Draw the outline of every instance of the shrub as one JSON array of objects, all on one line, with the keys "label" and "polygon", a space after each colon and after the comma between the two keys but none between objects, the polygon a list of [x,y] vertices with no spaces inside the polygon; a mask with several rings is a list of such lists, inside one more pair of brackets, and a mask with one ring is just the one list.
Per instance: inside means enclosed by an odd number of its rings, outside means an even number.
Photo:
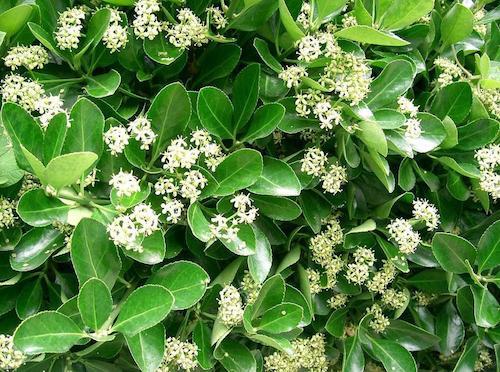
[{"label": "shrub", "polygon": [[500,53],[499,8],[491,1],[466,2],[422,0],[367,1],[325,0],[81,0],[4,1],[0,6],[1,106],[0,154],[0,369],[99,371],[341,371],[493,370],[500,356],[499,266],[500,262],[499,179]]}]

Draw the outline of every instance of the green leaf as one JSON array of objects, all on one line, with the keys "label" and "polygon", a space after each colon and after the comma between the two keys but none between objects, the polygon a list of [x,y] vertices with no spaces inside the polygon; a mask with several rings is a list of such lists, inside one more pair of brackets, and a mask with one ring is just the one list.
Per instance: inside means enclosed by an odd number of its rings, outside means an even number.
[{"label": "green leaf", "polygon": [[2,122],[11,140],[17,162],[22,169],[30,170],[30,163],[26,158],[24,152],[22,151],[22,147],[26,148],[36,159],[41,160],[42,158],[42,146],[39,145],[43,143],[43,133],[41,128],[27,111],[17,104],[7,102],[2,105]]},{"label": "green leaf", "polygon": [[258,227],[252,226],[253,231],[255,236],[255,254],[248,256],[247,261],[249,270],[253,278],[256,282],[261,283],[266,279],[271,269],[272,263],[272,255],[271,244],[266,236]]},{"label": "green leaf", "polygon": [[115,5],[120,6],[133,6],[135,2],[135,0],[104,0],[104,2]]},{"label": "green leaf", "polygon": [[317,0],[316,3],[317,18],[319,21],[319,23],[324,23],[330,21],[333,17],[337,15],[342,11],[345,6],[347,2],[346,0]]},{"label": "green leaf", "polygon": [[254,46],[258,53],[261,58],[267,66],[279,74],[283,69],[281,65],[271,53],[268,44],[263,40],[255,37],[254,42]]},{"label": "green leaf", "polygon": [[299,217],[302,212],[300,205],[288,198],[282,197],[259,195],[253,195],[252,198],[256,207],[258,208],[260,213],[273,219],[280,221],[290,221],[295,219]]},{"label": "green leaf", "polygon": [[189,96],[183,85],[179,81],[168,85],[161,90],[155,97],[146,115],[151,122],[153,131],[158,135],[152,147],[152,161],[156,160],[160,154],[167,146],[172,139],[183,133],[191,116],[191,104]]},{"label": "green leaf", "polygon": [[346,39],[363,43],[376,45],[389,46],[404,46],[409,44],[409,42],[403,39],[392,33],[380,31],[372,27],[364,25],[358,25],[344,28],[339,31],[335,32],[335,35],[340,38]]},{"label": "green leaf", "polygon": [[405,123],[406,117],[401,113],[395,110],[391,109],[380,109],[372,113],[378,125],[383,129],[396,129],[402,127]]},{"label": "green leaf", "polygon": [[198,61],[198,65],[202,67],[193,84],[194,86],[207,85],[217,79],[222,78],[230,74],[234,70],[238,63],[241,55],[241,48],[234,44],[223,44],[213,45],[205,51]]},{"label": "green leaf", "polygon": [[265,312],[263,314],[261,318],[257,323],[256,328],[262,331],[273,334],[277,334],[291,331],[298,326],[302,318],[303,312],[300,306],[290,303],[282,303],[271,308]]},{"label": "green leaf", "polygon": [[125,338],[127,345],[134,360],[142,371],[147,372],[155,372],[159,367],[164,357],[165,341],[165,329],[162,324],[158,324],[150,328],[142,331],[133,336],[126,336]]},{"label": "green leaf", "polygon": [[37,314],[23,321],[16,330],[14,334],[14,342],[17,348],[23,352],[29,355],[44,353],[65,353],[85,335],[81,329],[69,317],[54,311],[45,311]]},{"label": "green leaf", "polygon": [[360,130],[356,132],[357,137],[358,137],[370,148],[384,156],[387,156],[388,148],[386,138],[384,133],[381,127],[375,122],[365,121],[361,121],[358,125]]},{"label": "green leaf", "polygon": [[278,8],[278,3],[274,0],[261,0],[256,2],[251,6],[247,6],[232,20],[228,26],[228,28],[235,29],[243,31],[254,31],[261,27],[273,14]]},{"label": "green leaf", "polygon": [[263,170],[261,175],[254,184],[247,188],[248,190],[253,193],[261,195],[282,196],[296,196],[300,195],[301,188],[301,184],[292,168],[286,163],[277,159],[265,156],[263,159]]},{"label": "green leaf", "polygon": [[25,319],[37,313],[41,306],[43,298],[43,291],[40,280],[36,280],[27,282],[19,294],[16,301],[16,313],[20,319]]},{"label": "green leaf", "polygon": [[276,274],[265,281],[261,288],[257,297],[253,304],[252,315],[252,319],[254,319],[269,309],[281,303],[283,300],[285,292],[285,283],[280,274]]},{"label": "green leaf", "polygon": [[394,319],[396,320],[391,320],[391,322],[384,332],[384,336],[389,340],[393,341],[404,347],[410,352],[423,350],[431,347],[440,341],[439,337],[432,334],[423,329],[405,321]]},{"label": "green leaf", "polygon": [[204,87],[199,91],[197,103],[198,116],[203,127],[213,134],[223,139],[229,139],[234,138],[233,114],[234,110],[233,106],[228,96],[224,92],[217,88],[213,87]]},{"label": "green leaf", "polygon": [[470,286],[464,286],[457,291],[456,302],[457,308],[464,322],[469,323],[475,323],[474,312],[474,303],[473,294]]},{"label": "green leaf", "polygon": [[326,331],[332,335],[336,337],[342,337],[344,333],[345,323],[346,317],[349,310],[348,308],[341,308],[333,311],[327,321],[325,327]]},{"label": "green leaf", "polygon": [[499,122],[492,119],[478,119],[457,128],[458,132],[458,142],[455,148],[460,150],[467,151],[479,149],[494,141],[498,134],[499,130]]},{"label": "green leaf", "polygon": [[254,231],[250,225],[242,224],[238,226],[238,230],[237,234],[236,239],[230,241],[223,239],[221,240],[224,246],[234,253],[238,255],[245,256],[249,256],[255,254],[256,244],[255,235]]},{"label": "green leaf", "polygon": [[434,0],[397,0],[391,2],[391,5],[388,9],[382,16],[381,28],[388,30],[398,30],[407,27],[432,11],[434,6]]},{"label": "green leaf", "polygon": [[477,358],[478,352],[478,348],[479,340],[477,336],[475,336],[468,339],[463,351],[452,372],[468,372],[474,370],[475,365]]},{"label": "green leaf", "polygon": [[55,220],[62,223],[66,222],[70,207],[54,197],[48,197],[42,189],[35,189],[27,192],[20,197],[17,209],[17,213],[22,220],[31,226],[40,227],[51,225]]},{"label": "green leaf", "polygon": [[447,275],[445,271],[438,269],[427,269],[429,270],[424,270],[414,275],[408,279],[408,283],[414,286],[420,290],[429,293],[447,293],[448,291],[447,281],[446,277]]},{"label": "green leaf", "polygon": [[13,185],[17,183],[23,177],[25,172],[19,167],[16,161],[15,153],[7,134],[4,129],[4,128],[0,126],[0,187],[8,187]]},{"label": "green leaf", "polygon": [[381,362],[387,371],[417,371],[417,365],[411,353],[402,346],[397,343],[390,341],[378,338],[377,339],[369,337],[373,351],[376,356]]},{"label": "green leaf", "polygon": [[86,98],[80,98],[73,106],[70,113],[70,117],[71,127],[67,130],[65,142],[62,151],[63,154],[78,152],[92,152],[100,156],[103,150],[103,140],[104,118],[103,114],[97,106]]},{"label": "green leaf", "polygon": [[463,238],[452,234],[439,232],[434,235],[432,242],[432,248],[434,255],[444,270],[459,274],[468,272],[468,268],[467,261],[472,264],[475,260],[476,254],[476,249],[470,242]]},{"label": "green leaf", "polygon": [[172,294],[174,299],[173,310],[182,310],[187,309],[195,305],[205,294],[210,278],[204,269],[195,263],[188,261],[177,261],[164,266],[153,274],[147,283],[160,285],[166,288]]},{"label": "green leaf", "polygon": [[210,223],[209,222],[203,213],[201,206],[197,201],[189,206],[187,214],[187,218],[188,224],[194,236],[203,242],[207,242],[213,238],[213,235],[209,227]]},{"label": "green leaf", "polygon": [[89,95],[93,97],[100,98],[106,97],[114,94],[118,88],[121,82],[121,75],[114,69],[110,71],[101,75],[89,76],[86,77],[87,82],[87,86],[84,88]]},{"label": "green leaf", "polygon": [[95,220],[83,218],[74,230],[71,240],[71,257],[72,263],[80,284],[85,283],[88,279],[93,278],[101,279],[107,285],[109,289],[112,289],[121,269],[121,262],[118,254],[116,248],[110,240],[107,234],[105,226]]},{"label": "green leaf", "polygon": [[52,186],[56,189],[60,189],[65,186],[73,184],[80,179],[91,166],[95,163],[98,158],[97,153],[87,152],[73,152],[75,153],[70,153],[59,156],[51,160],[45,169],[43,178],[46,183]]},{"label": "green leaf", "polygon": [[143,43],[144,51],[149,58],[158,63],[164,65],[170,65],[178,59],[184,52],[183,48],[178,48],[169,43],[167,36],[162,33],[152,40],[146,38]]},{"label": "green leaf", "polygon": [[344,348],[342,364],[342,370],[345,371],[360,372],[364,371],[365,362],[364,355],[357,333],[354,336],[346,338],[344,342]]},{"label": "green leaf", "polygon": [[129,196],[124,195],[118,196],[116,189],[112,188],[110,195],[110,200],[113,205],[119,210],[126,210],[144,201],[149,195],[151,191],[151,185],[147,183],[140,183],[140,191],[136,192]]},{"label": "green leaf", "polygon": [[111,15],[110,9],[102,8],[94,13],[90,19],[86,24],[86,28],[85,37],[80,49],[78,53],[74,57],[74,61],[79,61],[87,51],[92,51],[97,45],[101,40],[105,32],[108,27]]},{"label": "green leaf", "polygon": [[172,308],[174,302],[174,298],[170,292],[162,286],[149,284],[138,288],[126,299],[115,323],[113,329],[120,332],[129,337],[154,326],[160,322],[168,315]]},{"label": "green leaf", "polygon": [[88,280],[81,286],[77,301],[78,308],[81,315],[82,319],[86,326],[96,331],[100,329],[106,321],[111,313],[113,307],[113,303],[110,291],[104,282],[97,278],[92,278]]},{"label": "green leaf", "polygon": [[237,191],[253,185],[262,174],[263,164],[262,156],[258,151],[250,149],[240,149],[227,156],[219,165],[216,170],[214,176],[219,185],[219,186],[215,193],[218,196],[230,195]]},{"label": "green leaf", "polygon": [[217,347],[214,352],[215,357],[228,372],[257,372],[255,358],[245,345],[229,340],[223,340]]},{"label": "green leaf", "polygon": [[160,263],[164,260],[166,251],[165,241],[164,236],[162,231],[158,230],[148,236],[144,237],[141,244],[142,248],[141,252],[130,250],[124,249],[123,251],[127,256],[132,258],[137,261],[148,265],[152,265]]},{"label": "green leaf", "polygon": [[33,7],[29,4],[20,4],[9,9],[0,14],[0,31],[4,32],[9,38],[22,29],[30,18],[33,10]]},{"label": "green leaf", "polygon": [[207,324],[200,320],[196,324],[196,325],[193,331],[192,338],[198,349],[197,359],[198,363],[202,369],[207,370],[213,368],[215,361],[214,359],[210,341],[210,330]]},{"label": "green leaf", "polygon": [[496,326],[500,321],[500,307],[497,300],[494,295],[489,292],[487,288],[475,285],[471,285],[474,301],[474,316],[476,323],[479,327],[490,328],[496,327]]},{"label": "green leaf", "polygon": [[284,302],[293,303],[300,306],[303,311],[303,316],[299,326],[303,327],[310,324],[312,320],[312,310],[310,305],[307,301],[303,294],[297,289],[289,285],[286,285],[285,294],[283,300]]},{"label": "green leaf", "polygon": [[411,87],[414,79],[414,71],[411,63],[405,60],[396,60],[391,62],[385,67],[381,73],[372,83],[370,88],[370,92],[365,99],[366,104],[373,110],[389,105],[391,105]]},{"label": "green leaf", "polygon": [[49,163],[52,159],[60,155],[62,151],[68,128],[68,124],[67,115],[64,113],[58,113],[51,119],[45,131],[44,141],[43,146],[43,158],[45,163]]},{"label": "green leaf", "polygon": [[300,199],[300,203],[304,216],[309,226],[310,226],[314,233],[319,233],[322,224],[322,220],[328,216],[331,212],[331,207],[326,201],[323,197],[316,193],[311,190],[304,190],[301,194]]},{"label": "green leaf", "polygon": [[465,332],[463,323],[451,300],[447,302],[445,306],[441,308],[437,315],[435,326],[436,330],[435,335],[441,338],[439,345],[439,351],[446,356],[450,356],[458,350],[464,339]]},{"label": "green leaf", "polygon": [[14,270],[24,272],[34,270],[43,264],[54,251],[64,245],[64,236],[57,230],[50,227],[44,228],[33,228],[24,235],[16,246],[10,258],[10,262],[11,266]]},{"label": "green leaf", "polygon": [[466,82],[456,82],[448,85],[439,90],[432,103],[430,111],[432,113],[442,120],[447,116],[451,118],[456,124],[463,122],[471,110],[472,100],[472,91],[470,85]]},{"label": "green leaf", "polygon": [[[232,95],[232,100],[234,104],[234,124],[233,126],[235,135],[241,128],[243,128],[253,114],[256,107],[259,95],[259,84],[261,73],[260,64],[254,63],[244,68],[236,77],[233,84]],[[255,122],[260,120],[256,119],[258,113],[264,106],[256,112],[248,130],[246,136],[255,131]],[[262,1],[256,6],[259,7],[263,6]],[[261,116],[266,115],[260,114]],[[272,2],[276,4],[273,0]]]},{"label": "green leaf", "polygon": [[464,176],[472,179],[476,179],[480,178],[480,173],[478,169],[475,164],[467,163],[459,163],[454,159],[450,157],[442,156],[444,157],[435,158],[438,162],[450,168],[460,174]]},{"label": "green leaf", "polygon": [[461,4],[457,3],[446,13],[441,23],[441,40],[444,47],[454,44],[466,38],[473,31],[473,14],[468,8]]},{"label": "green leaf", "polygon": [[432,151],[440,145],[446,137],[446,131],[442,123],[438,118],[431,114],[427,113],[419,113],[416,117],[420,120],[420,124],[422,132],[420,136],[416,138],[411,138],[407,139],[408,143],[412,146],[413,150],[420,153],[424,153]]},{"label": "green leaf", "polygon": [[280,17],[281,21],[287,32],[290,36],[293,42],[297,41],[305,36],[304,32],[302,31],[293,18],[289,11],[285,0],[279,0],[279,7]]},{"label": "green leaf", "polygon": [[293,348],[289,340],[278,335],[274,335],[254,334],[248,334],[247,337],[251,340],[262,345],[269,346],[273,348],[289,355],[293,354]]},{"label": "green leaf", "polygon": [[255,112],[242,139],[243,142],[253,142],[258,139],[267,137],[276,129],[283,118],[285,114],[285,107],[278,103],[269,103],[258,108]]},{"label": "green leaf", "polygon": [[500,265],[500,221],[496,221],[486,229],[481,238],[478,244],[478,256],[477,254],[478,268],[479,272],[482,272],[483,270],[494,269]]}]

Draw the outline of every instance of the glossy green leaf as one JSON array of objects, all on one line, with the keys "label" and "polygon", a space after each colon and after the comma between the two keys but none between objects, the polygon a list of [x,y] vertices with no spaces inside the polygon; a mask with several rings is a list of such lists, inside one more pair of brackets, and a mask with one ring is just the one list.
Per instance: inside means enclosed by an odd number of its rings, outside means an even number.
[{"label": "glossy green leaf", "polygon": [[363,25],[357,25],[345,28],[344,28],[334,33],[337,37],[350,40],[368,44],[388,46],[395,46],[395,47],[408,45],[409,42],[403,39],[392,33],[388,32],[380,31],[376,29],[369,26]]},{"label": "glossy green leaf", "polygon": [[499,122],[492,119],[479,119],[458,127],[458,143],[455,148],[466,151],[475,150],[485,146],[493,141],[497,137],[499,130]]},{"label": "glossy green leaf", "polygon": [[465,332],[463,323],[452,302],[449,300],[437,315],[436,320],[436,336],[440,337],[439,346],[439,351],[444,355],[448,356],[458,351],[464,339]]},{"label": "glossy green leaf", "polygon": [[390,7],[388,9],[382,16],[381,28],[388,30],[398,30],[406,27],[417,21],[422,17],[430,13],[434,6],[434,0],[397,0],[392,2]]},{"label": "glossy green leaf", "polygon": [[463,351],[452,372],[467,372],[473,370],[475,365],[478,353],[478,345],[479,341],[478,337],[473,337],[468,339]]},{"label": "glossy green leaf", "polygon": [[345,308],[341,308],[333,311],[330,315],[325,326],[327,332],[336,337],[342,337],[344,332],[346,317],[348,313],[349,309]]},{"label": "glossy green leaf", "polygon": [[285,284],[283,278],[278,274],[271,277],[264,282],[254,303],[253,302],[252,318],[256,318],[261,314],[271,308],[281,303],[284,297],[285,291]]},{"label": "glossy green leaf", "polygon": [[195,263],[188,261],[177,261],[164,266],[153,274],[148,283],[155,284],[165,287],[173,295],[174,299],[173,310],[180,310],[187,309],[195,305],[202,298],[206,291],[210,278],[204,269]]},{"label": "glossy green leaf", "polygon": [[388,150],[387,144],[386,137],[381,127],[375,122],[363,121],[358,124],[359,130],[356,134],[367,146],[384,156],[387,156]]},{"label": "glossy green leaf", "polygon": [[17,32],[23,27],[30,18],[33,8],[30,4],[20,4],[9,9],[0,14],[0,31],[4,32],[9,37],[13,36]]},{"label": "glossy green leaf", "polygon": [[446,86],[439,90],[431,104],[430,112],[432,113],[442,120],[447,116],[451,118],[456,124],[463,122],[471,110],[472,98],[472,91],[470,85],[466,82],[456,82]]},{"label": "glossy green leaf", "polygon": [[468,269],[467,261],[471,264],[474,263],[476,256],[476,249],[470,242],[463,238],[452,234],[439,232],[434,235],[432,242],[432,248],[434,255],[442,267],[447,271],[455,273],[466,273]]},{"label": "glossy green leaf", "polygon": [[109,96],[115,93],[119,86],[121,82],[121,77],[119,73],[115,70],[110,71],[101,75],[89,76],[86,77],[87,82],[87,86],[85,88],[86,92],[92,97],[101,98]]},{"label": "glossy green leaf", "polygon": [[268,275],[271,269],[273,256],[272,255],[271,244],[266,236],[258,227],[252,226],[253,231],[255,236],[255,253],[247,257],[248,268],[254,280],[260,283],[264,282]]},{"label": "glossy green leaf", "polygon": [[[254,112],[258,101],[260,87],[259,84],[261,73],[260,64],[250,64],[241,71],[236,77],[233,84],[232,95],[232,99],[234,106],[234,122],[233,126],[235,135],[247,123]],[[256,119],[254,116],[246,135],[247,137],[251,131],[252,123],[254,127]],[[265,6],[262,1],[255,7],[260,7]],[[257,112],[253,115],[257,116]],[[267,0],[266,1],[267,3],[271,1]],[[275,5],[276,2],[272,1]]]},{"label": "glossy green leaf", "polygon": [[438,337],[430,333],[425,330],[405,321],[396,319],[391,321],[384,334],[387,339],[395,342],[404,347],[409,351],[417,351],[429,348],[437,344],[440,340]]},{"label": "glossy green leaf", "polygon": [[77,303],[83,322],[89,327],[94,330],[99,330],[108,318],[112,311],[113,303],[110,291],[104,282],[97,278],[91,278],[82,285],[78,297]]},{"label": "glossy green leaf", "polygon": [[363,352],[357,333],[354,336],[346,338],[344,342],[342,368],[345,371],[361,372],[364,371],[365,361]]},{"label": "glossy green leaf", "polygon": [[214,87],[206,87],[201,89],[198,95],[197,108],[200,121],[205,129],[222,139],[229,139],[234,138],[233,114],[234,110],[233,105],[227,95],[222,91]]},{"label": "glossy green leaf", "polygon": [[482,235],[478,245],[478,256],[477,254],[478,268],[479,272],[497,267],[500,265],[500,221],[497,221],[488,227]]},{"label": "glossy green leaf", "polygon": [[25,319],[37,313],[42,305],[43,297],[43,291],[40,280],[34,280],[26,283],[21,291],[18,296],[16,302],[16,313],[20,319]]},{"label": "glossy green leaf", "polygon": [[127,345],[134,360],[142,371],[147,372],[153,372],[157,370],[163,360],[165,345],[165,329],[162,324],[158,324],[150,328],[142,331],[133,336],[127,336],[125,337]]},{"label": "glossy green leaf", "polygon": [[263,60],[265,64],[273,70],[278,73],[284,69],[281,65],[271,53],[267,44],[264,40],[258,38],[254,38],[254,46],[262,60]]},{"label": "glossy green leaf", "polygon": [[16,330],[14,334],[14,342],[17,348],[27,354],[52,353],[63,353],[67,351],[81,339],[85,335],[81,329],[68,317],[55,311],[45,311],[37,314],[23,321]]},{"label": "glossy green leaf", "polygon": [[279,10],[281,21],[284,27],[291,38],[294,42],[299,40],[306,35],[304,33],[296,23],[289,11],[287,4],[285,0],[279,0]]},{"label": "glossy green leaf", "polygon": [[261,195],[254,195],[252,198],[255,205],[259,210],[260,213],[273,219],[280,221],[289,221],[293,220],[297,218],[301,215],[302,211],[299,204],[288,198],[282,197],[269,196]]},{"label": "glossy green leaf", "polygon": [[417,366],[412,354],[402,346],[397,343],[379,338],[370,338],[371,345],[374,353],[388,371],[417,371]]},{"label": "glossy green leaf", "polygon": [[209,369],[213,367],[215,363],[211,346],[210,339],[210,330],[206,323],[200,321],[197,322],[195,327],[193,331],[192,338],[198,349],[197,360],[201,368],[205,370]]},{"label": "glossy green leaf", "polygon": [[51,225],[55,221],[63,223],[66,221],[70,207],[56,198],[47,196],[42,189],[34,189],[23,194],[19,201],[17,208],[17,213],[22,220],[31,226],[40,227]]},{"label": "glossy green leaf", "polygon": [[228,372],[256,372],[256,362],[254,357],[245,345],[229,340],[223,340],[217,347],[214,352],[215,357]]},{"label": "glossy green leaf", "polygon": [[230,74],[238,64],[242,51],[240,47],[234,44],[220,44],[218,45],[214,45],[205,51],[198,61],[199,66],[203,66],[197,76],[194,82],[194,86],[206,85],[217,79],[222,78]]},{"label": "glossy green leaf", "polygon": [[496,326],[500,321],[500,307],[497,300],[493,294],[486,288],[473,285],[471,287],[474,299],[474,315],[477,325],[481,327],[488,328],[492,328]]},{"label": "glossy green leaf", "polygon": [[248,187],[248,190],[256,194],[278,196],[298,196],[301,190],[301,186],[299,181],[292,168],[286,163],[277,159],[269,157],[263,157],[263,170],[261,175],[256,182],[252,186]]},{"label": "glossy green leaf", "polygon": [[441,23],[441,39],[443,46],[446,46],[457,43],[465,38],[472,32],[473,26],[473,14],[468,8],[461,4],[456,3],[445,15]]},{"label": "glossy green leaf", "polygon": [[88,152],[75,152],[72,153],[61,155],[51,160],[46,167],[44,174],[44,181],[50,185],[57,189],[70,185],[81,179],[85,174],[85,173],[99,157],[96,153]]},{"label": "glossy green leaf", "polygon": [[252,119],[248,125],[246,132],[243,136],[242,141],[245,142],[253,142],[258,139],[268,137],[276,129],[283,118],[285,114],[285,107],[278,103],[269,103],[260,107],[256,110]]},{"label": "glossy green leaf", "polygon": [[54,158],[61,155],[62,150],[66,136],[68,128],[68,119],[66,113],[58,113],[51,119],[45,131],[44,142],[43,151],[44,149],[43,157],[46,164],[50,162]]},{"label": "glossy green leaf", "polygon": [[168,315],[172,308],[174,302],[174,298],[170,292],[162,286],[149,284],[138,288],[133,292],[129,296],[125,301],[121,309],[118,317],[113,327],[113,329],[129,337],[154,326],[163,320]]}]

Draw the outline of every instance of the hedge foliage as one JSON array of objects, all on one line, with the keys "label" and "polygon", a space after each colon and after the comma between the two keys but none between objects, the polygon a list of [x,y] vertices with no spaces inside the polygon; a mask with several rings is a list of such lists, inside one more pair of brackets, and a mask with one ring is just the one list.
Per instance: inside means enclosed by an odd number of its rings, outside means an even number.
[{"label": "hedge foliage", "polygon": [[5,0],[0,3],[0,93],[2,97],[0,129],[0,370],[39,371],[305,371],[494,371],[500,359],[500,209],[500,140],[500,7],[494,1],[396,0]]}]

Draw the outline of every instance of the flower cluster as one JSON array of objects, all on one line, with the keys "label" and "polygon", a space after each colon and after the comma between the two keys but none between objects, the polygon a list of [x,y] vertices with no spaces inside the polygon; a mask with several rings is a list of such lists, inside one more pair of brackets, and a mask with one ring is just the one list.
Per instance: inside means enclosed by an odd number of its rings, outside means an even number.
[{"label": "flower cluster", "polygon": [[496,119],[500,118],[500,88],[492,89],[484,89],[479,86],[475,87],[475,96],[479,98],[479,99],[484,105],[491,113]]},{"label": "flower cluster", "polygon": [[371,249],[364,247],[358,247],[353,253],[354,261],[347,264],[346,269],[346,279],[350,282],[358,285],[362,285],[369,279],[370,269],[374,264],[376,260],[375,259],[374,253]]},{"label": "flower cluster", "polygon": [[86,11],[85,7],[75,7],[67,10],[60,14],[58,21],[58,27],[55,33],[55,39],[58,46],[62,51],[67,49],[72,50],[77,48],[82,34],[83,22],[86,17]]},{"label": "flower cluster", "polygon": [[346,306],[346,305],[348,301],[348,297],[346,294],[342,293],[339,293],[335,294],[327,300],[328,305],[333,309],[338,309]]},{"label": "flower cluster", "polygon": [[336,194],[342,191],[342,187],[347,181],[347,172],[345,168],[337,163],[331,164],[327,166],[328,162],[327,155],[320,149],[316,147],[312,147],[307,149],[304,157],[301,162],[301,171],[309,175],[320,177],[323,189],[329,193]]},{"label": "flower cluster", "polygon": [[391,222],[387,227],[390,237],[398,244],[400,252],[404,254],[410,254],[414,253],[421,240],[420,236],[418,232],[414,231],[412,225],[406,220],[402,218],[398,218],[391,221]]},{"label": "flower cluster", "polygon": [[242,322],[243,318],[243,305],[241,297],[238,291],[235,287],[231,285],[227,285],[220,291],[218,301],[219,305],[218,314],[218,319],[224,324],[229,327],[237,326]]},{"label": "flower cluster", "polygon": [[113,188],[115,190],[118,197],[129,196],[135,193],[140,191],[140,186],[139,179],[134,176],[132,172],[126,172],[120,170],[119,173],[113,175],[109,183]]},{"label": "flower cluster", "polygon": [[308,117],[312,113],[320,122],[320,128],[324,130],[329,131],[342,122],[341,110],[333,106],[329,97],[319,92],[310,89],[297,94],[295,102],[297,115],[304,117]]},{"label": "flower cluster", "polygon": [[384,332],[386,328],[390,325],[390,321],[383,313],[381,306],[377,304],[373,304],[370,308],[367,308],[367,314],[372,315],[372,319],[369,322],[369,326],[377,333]]},{"label": "flower cluster", "polygon": [[475,12],[474,13],[474,24],[473,28],[481,37],[485,37],[486,34],[488,29],[486,24],[482,23],[481,20],[485,17],[486,13],[484,9],[480,9]]},{"label": "flower cluster", "polygon": [[474,371],[476,372],[482,371],[494,365],[493,359],[492,358],[488,350],[484,348],[480,349],[482,350],[479,350],[477,359],[474,365]]},{"label": "flower cluster", "polygon": [[135,206],[130,214],[126,215],[125,214],[115,217],[111,223],[106,227],[111,239],[115,245],[124,247],[125,249],[139,252],[143,252],[142,242],[143,238],[149,236],[160,229],[159,222],[159,217],[151,207],[152,206],[142,203]]},{"label": "flower cluster", "polygon": [[146,117],[138,116],[137,118],[128,124],[127,128],[121,125],[112,127],[104,134],[104,140],[110,150],[112,155],[117,155],[123,152],[125,148],[128,144],[131,137],[135,138],[141,144],[140,148],[144,150],[149,150],[150,147],[154,142],[157,136],[152,129],[150,121]]},{"label": "flower cluster", "polygon": [[17,46],[10,49],[4,59],[5,66],[9,67],[13,70],[15,70],[21,66],[29,70],[40,69],[44,67],[49,61],[49,57],[47,51],[42,46],[38,45],[33,45],[31,46]]},{"label": "flower cluster", "polygon": [[482,190],[489,193],[492,197],[495,200],[500,198],[500,173],[497,171],[500,164],[500,145],[496,144],[493,144],[489,146],[476,151],[475,157],[479,164],[480,170],[480,186]]},{"label": "flower cluster", "polygon": [[21,367],[26,360],[26,356],[20,351],[15,348],[12,336],[3,334],[0,334],[0,370],[15,370]]},{"label": "flower cluster", "polygon": [[134,32],[137,37],[141,39],[146,39],[152,40],[161,32],[163,25],[155,13],[160,11],[160,5],[158,0],[138,0],[135,4],[134,10],[135,12],[135,17],[133,23]]},{"label": "flower cluster", "polygon": [[292,65],[287,67],[281,72],[278,74],[279,78],[283,80],[286,84],[288,88],[297,87],[300,85],[302,77],[307,77],[308,75],[307,71],[304,67]]},{"label": "flower cluster", "polygon": [[228,21],[223,12],[219,7],[212,6],[208,8],[207,7],[207,12],[210,16],[211,21],[217,30],[222,29],[226,27],[228,23]]},{"label": "flower cluster", "polygon": [[19,75],[12,74],[5,77],[0,88],[0,94],[2,95],[4,102],[10,102],[17,103],[26,110],[31,112],[36,111],[41,115],[38,118],[43,129],[47,127],[52,117],[59,113],[67,113],[63,107],[63,102],[59,95],[46,95],[43,87],[36,82]]},{"label": "flower cluster", "polygon": [[180,341],[179,339],[172,337],[166,338],[164,356],[161,364],[157,371],[158,372],[167,372],[172,371],[172,368],[176,369],[180,369],[188,371],[194,370],[198,365],[197,359],[198,349],[196,345],[187,341]]},{"label": "flower cluster", "polygon": [[463,73],[460,67],[454,62],[449,59],[443,57],[439,57],[434,60],[434,65],[439,68],[440,72],[438,77],[437,82],[439,86],[443,87],[450,84],[454,81],[463,77]]},{"label": "flower cluster", "polygon": [[240,284],[242,290],[247,304],[253,304],[257,298],[259,292],[261,288],[261,284],[254,280],[249,271],[245,271],[242,280]]},{"label": "flower cluster", "polygon": [[389,308],[394,309],[399,309],[405,306],[409,299],[409,296],[404,291],[400,291],[390,288],[383,292],[381,300],[383,304]]},{"label": "flower cluster", "polygon": [[120,12],[114,9],[110,9],[111,13],[110,22],[102,38],[103,42],[107,49],[109,49],[111,53],[113,53],[123,48],[127,44],[128,40],[127,32],[127,28],[121,24],[122,20],[120,14]]},{"label": "flower cluster", "polygon": [[176,47],[184,49],[188,48],[191,46],[201,46],[209,41],[207,34],[207,26],[188,8],[179,9],[177,16],[179,23],[175,24],[169,24],[166,29],[168,41]]},{"label": "flower cluster", "polygon": [[382,266],[371,278],[366,285],[370,292],[382,294],[386,289],[391,282],[395,279],[396,275],[396,270],[393,264],[389,261],[385,261]]},{"label": "flower cluster", "polygon": [[411,119],[412,118],[415,118],[417,116],[419,107],[414,105],[413,101],[403,96],[399,97],[397,102],[398,104],[398,111],[402,113],[402,114],[409,115]]},{"label": "flower cluster", "polygon": [[15,203],[2,196],[0,196],[0,227],[1,229],[10,227],[14,225],[15,221],[15,213],[14,215],[15,207]]},{"label": "flower cluster", "polygon": [[427,200],[419,198],[413,201],[413,215],[416,219],[420,219],[424,221],[429,231],[432,231],[438,228],[440,218],[439,213],[437,208]]},{"label": "flower cluster", "polygon": [[328,372],[329,364],[325,354],[326,345],[325,338],[322,334],[316,334],[309,338],[300,338],[292,341],[292,347],[293,351],[291,355],[286,354],[282,352],[276,352],[264,358],[265,364],[265,370],[270,371],[276,371],[280,372],[287,371],[294,371],[305,370],[313,372]]}]

